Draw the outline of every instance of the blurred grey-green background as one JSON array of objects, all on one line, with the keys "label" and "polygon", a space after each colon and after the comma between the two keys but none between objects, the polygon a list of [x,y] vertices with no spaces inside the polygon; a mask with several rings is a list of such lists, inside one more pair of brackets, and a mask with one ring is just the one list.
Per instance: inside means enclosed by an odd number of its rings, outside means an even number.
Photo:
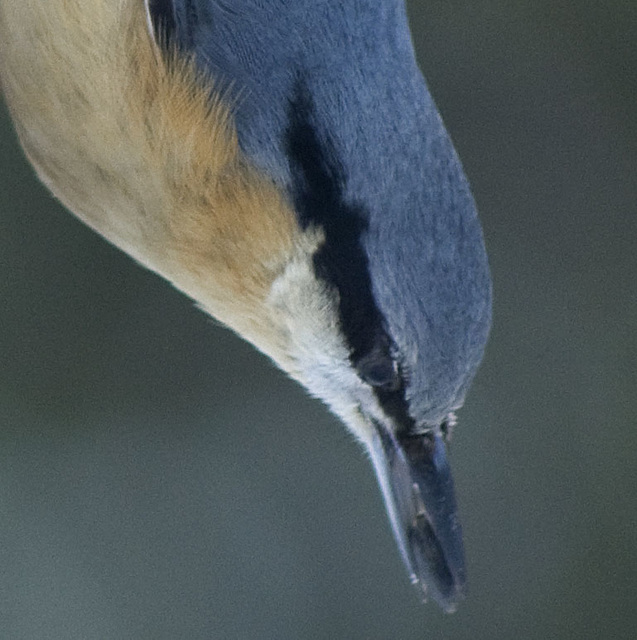
[{"label": "blurred grey-green background", "polygon": [[85,228],[59,206],[38,182],[21,154],[4,110],[0,119],[0,637],[7,640],[388,639],[635,638],[637,584],[637,140],[637,3],[631,0],[412,1],[410,9],[418,56],[473,186],[482,217],[495,283],[495,323],[487,356],[461,415],[452,453],[469,561],[470,596],[453,617],[419,604],[398,558],[373,475],[362,452],[325,409],[272,367],[264,357],[196,310],[191,302]]}]

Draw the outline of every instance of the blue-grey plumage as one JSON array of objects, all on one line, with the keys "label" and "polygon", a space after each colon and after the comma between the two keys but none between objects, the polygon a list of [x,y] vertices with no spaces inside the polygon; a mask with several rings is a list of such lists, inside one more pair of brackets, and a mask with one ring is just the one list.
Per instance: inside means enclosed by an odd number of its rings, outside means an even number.
[{"label": "blue-grey plumage", "polygon": [[[90,12],[82,0],[0,1],[0,78],[23,145],[41,177],[76,214],[141,262],[156,270],[268,355],[336,412],[370,452],[399,548],[413,581],[448,611],[454,609],[465,588],[464,553],[445,441],[480,361],[490,325],[491,287],[482,234],[466,179],[415,60],[403,0],[120,0],[93,0]],[[47,98],[33,100],[34,86]]]}]

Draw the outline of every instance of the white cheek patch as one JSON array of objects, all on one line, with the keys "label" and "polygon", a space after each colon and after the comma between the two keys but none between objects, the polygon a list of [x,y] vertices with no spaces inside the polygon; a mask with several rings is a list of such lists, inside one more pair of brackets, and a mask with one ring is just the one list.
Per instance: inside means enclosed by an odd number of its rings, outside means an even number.
[{"label": "white cheek patch", "polygon": [[[288,264],[283,274],[274,281],[268,301],[272,308],[277,320],[287,333],[288,354],[299,370],[289,372],[297,376],[304,376],[300,381],[307,385],[304,375],[308,369],[326,370],[323,373],[337,374],[341,368],[348,369],[348,351],[339,328],[337,295],[322,282],[316,279],[311,264],[311,256],[303,253]],[[343,365],[334,369],[337,362]]]},{"label": "white cheek patch", "polygon": [[273,283],[268,301],[277,323],[284,331],[286,344],[286,361],[278,363],[290,375],[306,387],[311,394],[323,400],[347,425],[357,438],[365,442],[371,441],[373,428],[367,418],[371,416],[384,423],[387,419],[378,403],[371,387],[360,379],[350,362],[348,348],[340,328],[337,293],[316,277],[312,267],[311,256],[305,252],[290,262],[283,273]]}]

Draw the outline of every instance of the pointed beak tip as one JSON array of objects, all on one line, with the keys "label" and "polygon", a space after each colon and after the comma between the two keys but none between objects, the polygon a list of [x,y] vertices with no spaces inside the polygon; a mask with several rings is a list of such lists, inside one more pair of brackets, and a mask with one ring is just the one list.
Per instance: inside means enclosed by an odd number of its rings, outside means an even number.
[{"label": "pointed beak tip", "polygon": [[412,580],[420,594],[424,604],[430,599],[440,607],[444,613],[450,614],[455,612],[460,604],[466,597],[466,583],[463,576],[456,579],[452,584],[446,583],[442,585],[436,577],[432,576],[428,579],[423,578]]},{"label": "pointed beak tip", "polygon": [[460,603],[455,601],[453,602],[442,604],[440,605],[443,611],[443,613],[448,614],[452,614],[456,612],[458,608],[459,604]]},{"label": "pointed beak tip", "polygon": [[454,584],[452,589],[444,593],[434,584],[428,585],[422,580],[412,573],[411,578],[411,582],[418,592],[419,598],[423,604],[427,604],[430,599],[438,605],[445,614],[451,614],[456,612],[460,604],[466,597],[466,583],[463,577],[460,582]]},{"label": "pointed beak tip", "polygon": [[461,527],[458,520],[453,483],[443,440],[438,434],[395,437],[381,434],[377,442],[373,458],[392,526],[401,554],[410,574],[411,580],[426,601],[429,597],[438,604],[445,613],[453,613],[466,595],[466,570]]},{"label": "pointed beak tip", "polygon": [[456,612],[460,604],[466,598],[465,583],[457,585],[453,593],[443,596],[440,594],[435,600],[445,614],[451,614]]}]

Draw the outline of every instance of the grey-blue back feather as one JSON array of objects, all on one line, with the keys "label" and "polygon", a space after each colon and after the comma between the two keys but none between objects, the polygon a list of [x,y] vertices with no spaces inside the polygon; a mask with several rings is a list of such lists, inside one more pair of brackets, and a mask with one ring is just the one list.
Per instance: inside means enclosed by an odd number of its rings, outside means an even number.
[{"label": "grey-blue back feather", "polygon": [[193,52],[199,64],[211,73],[236,103],[236,122],[241,146],[251,159],[294,197],[294,167],[290,165],[289,121],[301,87],[311,104],[310,123],[332,166],[337,168],[342,198],[364,216],[360,240],[366,259],[372,294],[388,333],[397,350],[408,381],[405,391],[412,417],[422,426],[438,425],[448,411],[460,404],[480,361],[490,325],[491,293],[488,266],[475,206],[464,173],[416,63],[403,0],[172,0],[176,38],[181,47]]}]

